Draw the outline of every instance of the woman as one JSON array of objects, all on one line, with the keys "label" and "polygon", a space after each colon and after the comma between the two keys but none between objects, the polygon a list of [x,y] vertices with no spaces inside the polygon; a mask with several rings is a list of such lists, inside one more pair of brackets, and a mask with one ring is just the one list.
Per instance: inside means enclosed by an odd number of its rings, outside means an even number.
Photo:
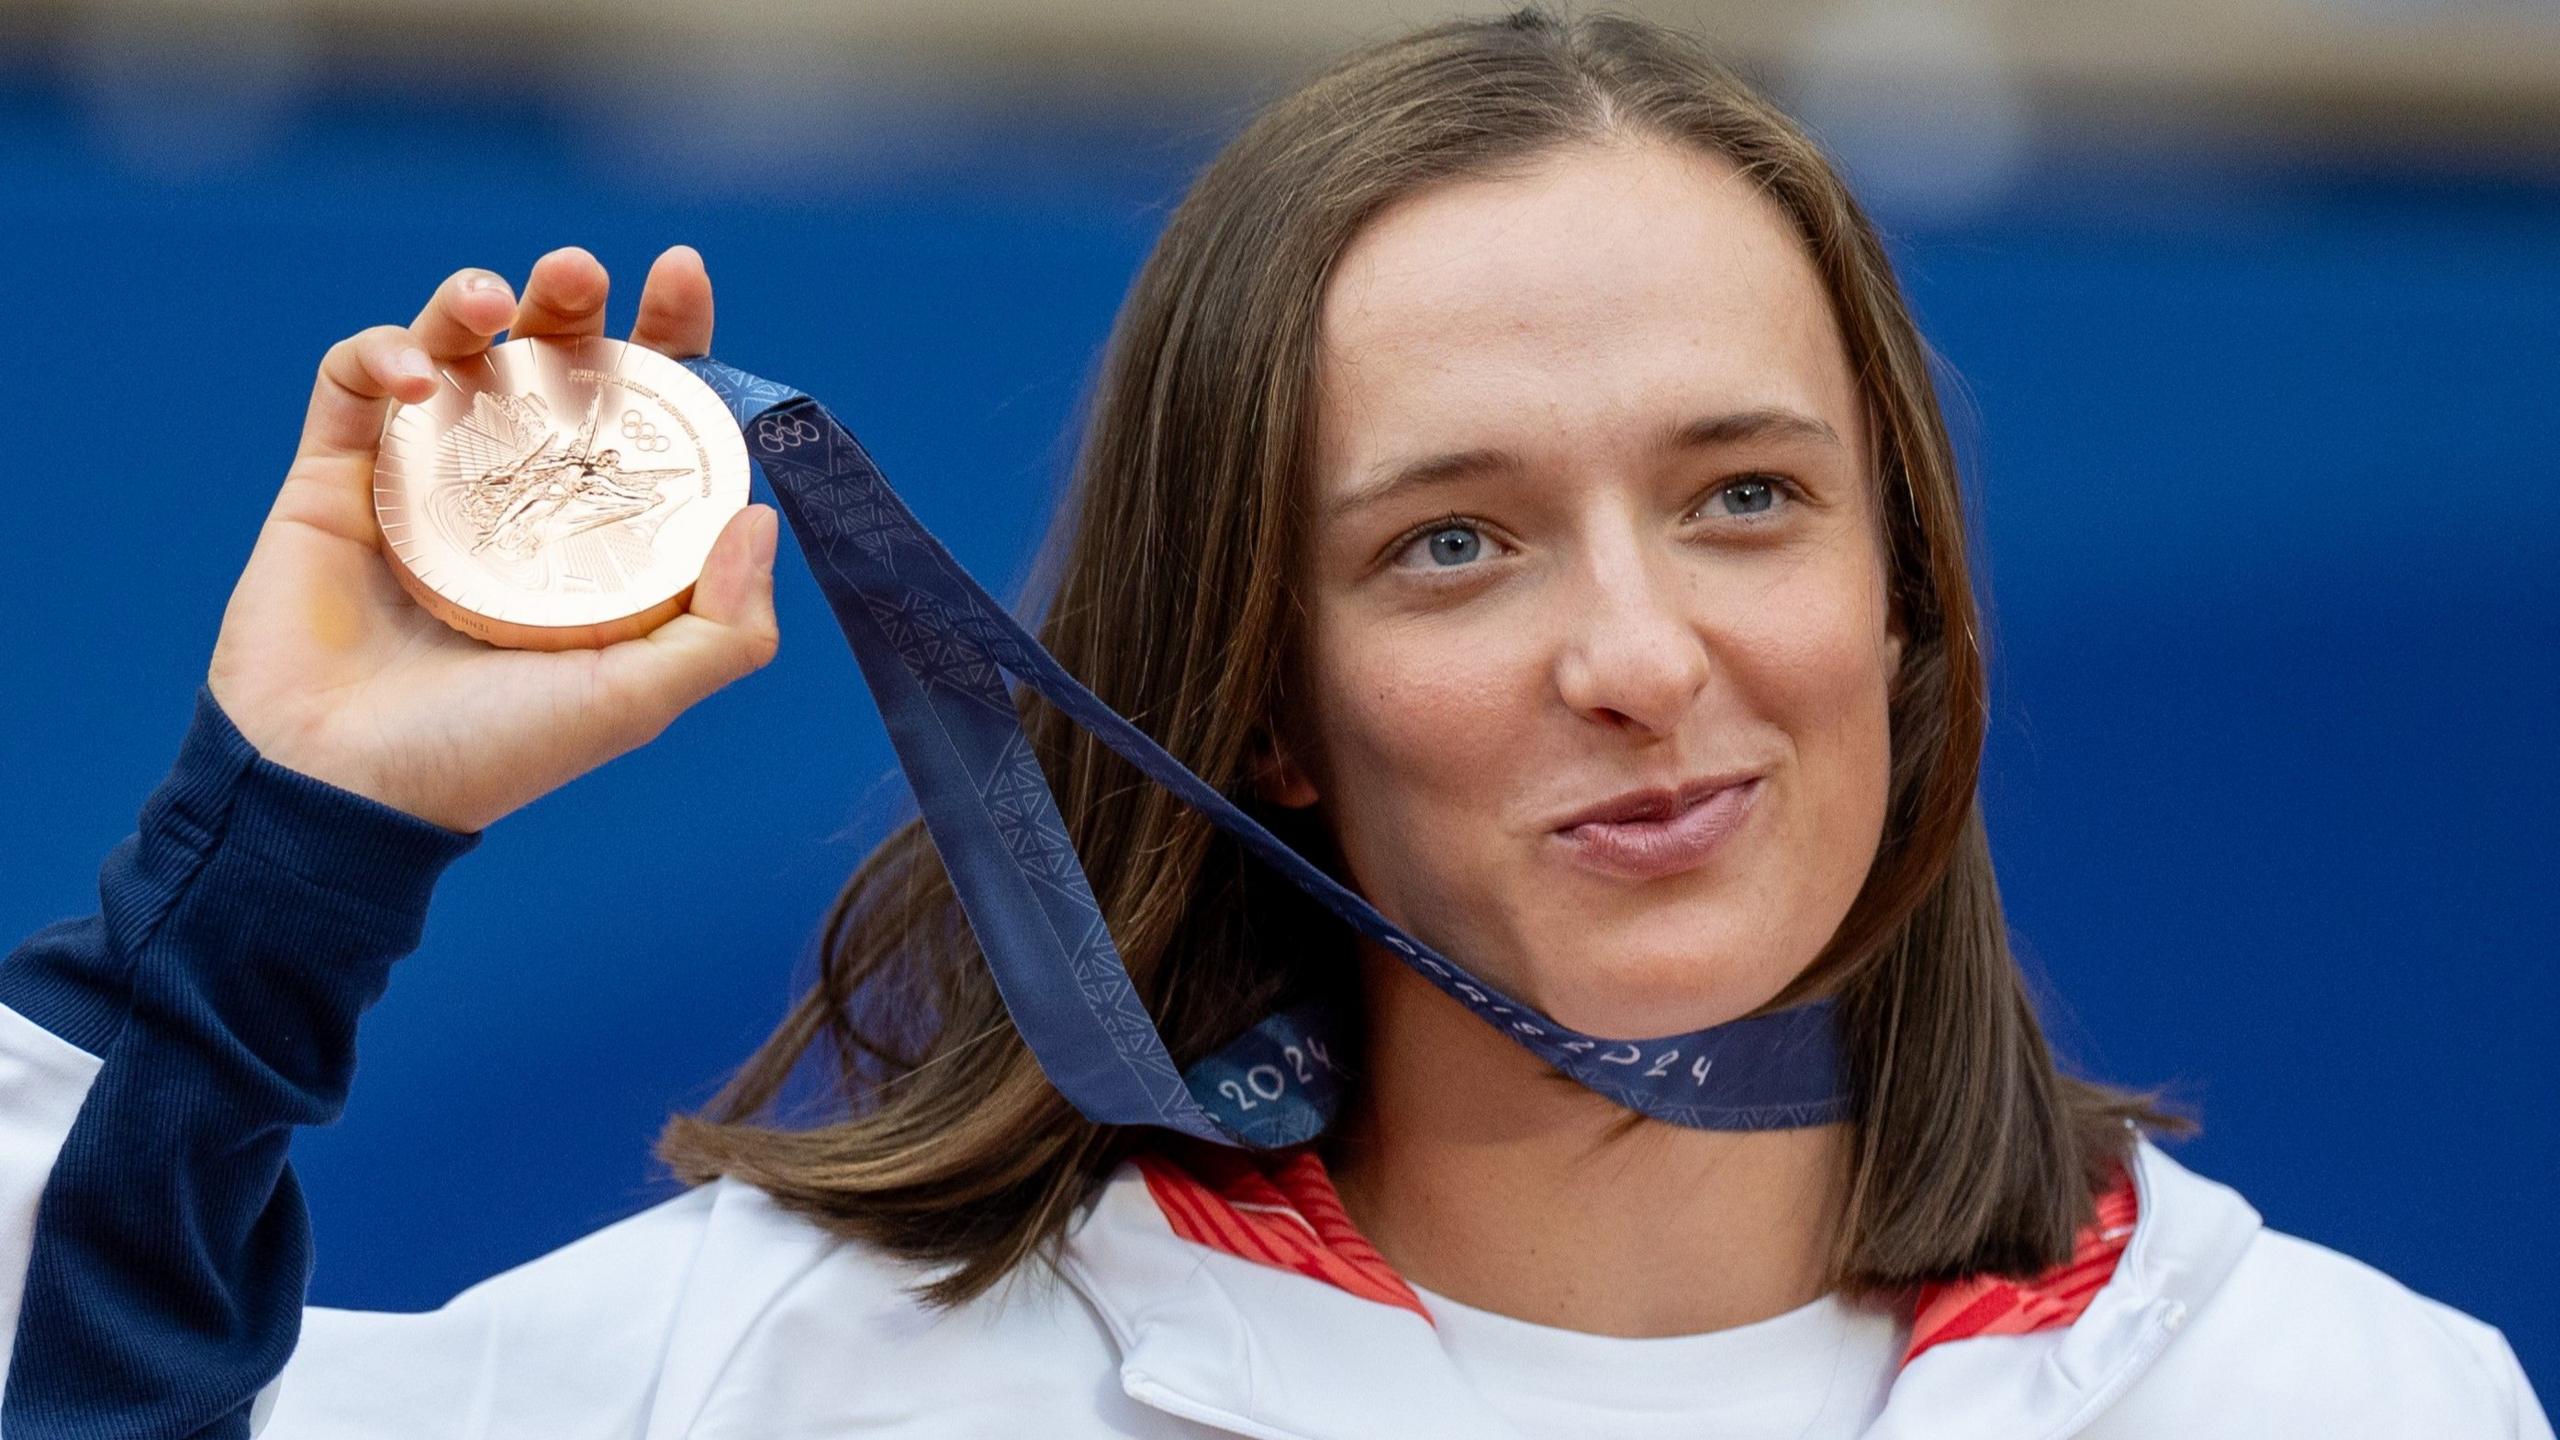
[{"label": "woman", "polygon": [[[373,551],[369,450],[384,408],[496,334],[596,334],[606,277],[582,251],[545,256],[520,305],[485,271],[457,274],[411,326],[361,331],[326,357],[300,456],[232,602],[178,767],[102,875],[103,913],[40,932],[0,969],[22,1307],[0,1417],[12,1440],[49,1433],[473,1436],[1206,1435],[2550,1435],[2500,1333],[2349,1259],[2279,1232],[2141,1133],[2192,1128],[2151,1101],[2057,1073],[2007,948],[1974,791],[1985,709],[1958,484],[1917,336],[1863,214],[1797,127],[1680,38],[1632,20],[1521,14],[1435,27],[1354,55],[1266,112],[1201,176],[1138,278],[1112,342],[1042,640],[1073,672],[1397,921],[1566,1026],[1612,1036],[1692,1031],[1832,996],[1854,1094],[1848,1118],[1782,1129],[1711,1131],[1649,1121],[1568,1080],[1315,908],[1041,702],[1025,716],[1121,952],[1176,1055],[1189,1062],[1307,993],[1362,1020],[1349,1110],[1319,1142],[1263,1154],[1084,1121],[1051,1087],[1006,1017],[926,836],[910,823],[861,866],[828,920],[823,978],[705,1116],[671,1124],[661,1152],[696,1189],[415,1316],[300,1309],[308,1245],[282,1137],[343,1103],[356,1017],[415,939],[433,880],[502,815],[631,747],[774,653],[772,513],[758,506],[724,533],[687,614],[644,641],[565,656],[488,651],[404,607]],[[679,247],[653,268],[632,339],[682,357],[709,352],[712,301],[698,258]],[[833,1061],[846,1114],[795,1130],[771,1113],[806,1061]]]}]

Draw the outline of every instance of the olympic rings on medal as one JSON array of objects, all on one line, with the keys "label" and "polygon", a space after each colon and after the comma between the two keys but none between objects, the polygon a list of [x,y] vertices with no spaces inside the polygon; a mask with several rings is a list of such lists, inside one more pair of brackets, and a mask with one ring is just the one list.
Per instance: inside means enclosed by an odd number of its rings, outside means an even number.
[{"label": "olympic rings on medal", "polygon": [[622,415],[620,432],[624,438],[633,442],[636,449],[651,453],[664,452],[672,448],[672,440],[636,409],[627,409]]}]

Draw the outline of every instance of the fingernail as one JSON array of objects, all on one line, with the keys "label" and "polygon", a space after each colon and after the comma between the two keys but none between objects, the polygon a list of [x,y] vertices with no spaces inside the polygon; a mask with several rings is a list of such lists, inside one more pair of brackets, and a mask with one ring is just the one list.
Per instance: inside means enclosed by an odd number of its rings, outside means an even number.
[{"label": "fingernail", "polygon": [[474,270],[466,274],[460,282],[460,288],[466,292],[500,291],[506,288],[504,280],[499,276],[486,270]]},{"label": "fingernail", "polygon": [[419,378],[432,378],[435,373],[433,363],[422,349],[406,348],[395,353],[390,362],[390,368],[397,374]]},{"label": "fingernail", "polygon": [[754,552],[760,566],[770,568],[774,560],[778,538],[778,514],[769,508],[762,511],[754,542]]}]

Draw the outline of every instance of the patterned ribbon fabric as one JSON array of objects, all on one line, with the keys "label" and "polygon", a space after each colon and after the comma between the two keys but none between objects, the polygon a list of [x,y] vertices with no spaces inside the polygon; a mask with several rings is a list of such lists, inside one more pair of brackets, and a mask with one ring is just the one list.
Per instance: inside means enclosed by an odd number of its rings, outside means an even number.
[{"label": "patterned ribbon fabric", "polygon": [[1829,999],[1676,1036],[1627,1041],[1580,1034],[1513,999],[1407,934],[1255,821],[1078,682],[918,522],[853,435],[807,395],[705,357],[683,361],[730,407],[859,662],[934,842],[1010,1014],[1050,1081],[1096,1123],[1157,1126],[1230,1147],[1285,1148],[1321,1134],[1337,1109],[1343,1073],[1327,1016],[1308,1004],[1275,1013],[1186,1070],[1175,1062],[1132,985],[1020,722],[1005,676],[1012,674],[1345,921],[1557,1070],[1632,1110],[1685,1126],[1729,1130],[1786,1129],[1836,1121],[1849,1113]]}]

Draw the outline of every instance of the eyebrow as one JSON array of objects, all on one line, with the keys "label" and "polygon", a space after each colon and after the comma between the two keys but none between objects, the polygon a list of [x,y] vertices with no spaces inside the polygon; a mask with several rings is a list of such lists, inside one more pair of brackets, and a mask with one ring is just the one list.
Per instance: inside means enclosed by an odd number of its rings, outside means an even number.
[{"label": "eyebrow", "polygon": [[[1328,504],[1323,519],[1330,522],[1404,492],[1489,473],[1518,472],[1529,468],[1516,452],[1496,447],[1483,447],[1433,455],[1385,468],[1379,477]],[[1818,417],[1783,407],[1761,408],[1698,418],[1671,428],[1663,437],[1663,448],[1674,452],[1758,440],[1803,440],[1838,446],[1843,444],[1834,428]]]}]

